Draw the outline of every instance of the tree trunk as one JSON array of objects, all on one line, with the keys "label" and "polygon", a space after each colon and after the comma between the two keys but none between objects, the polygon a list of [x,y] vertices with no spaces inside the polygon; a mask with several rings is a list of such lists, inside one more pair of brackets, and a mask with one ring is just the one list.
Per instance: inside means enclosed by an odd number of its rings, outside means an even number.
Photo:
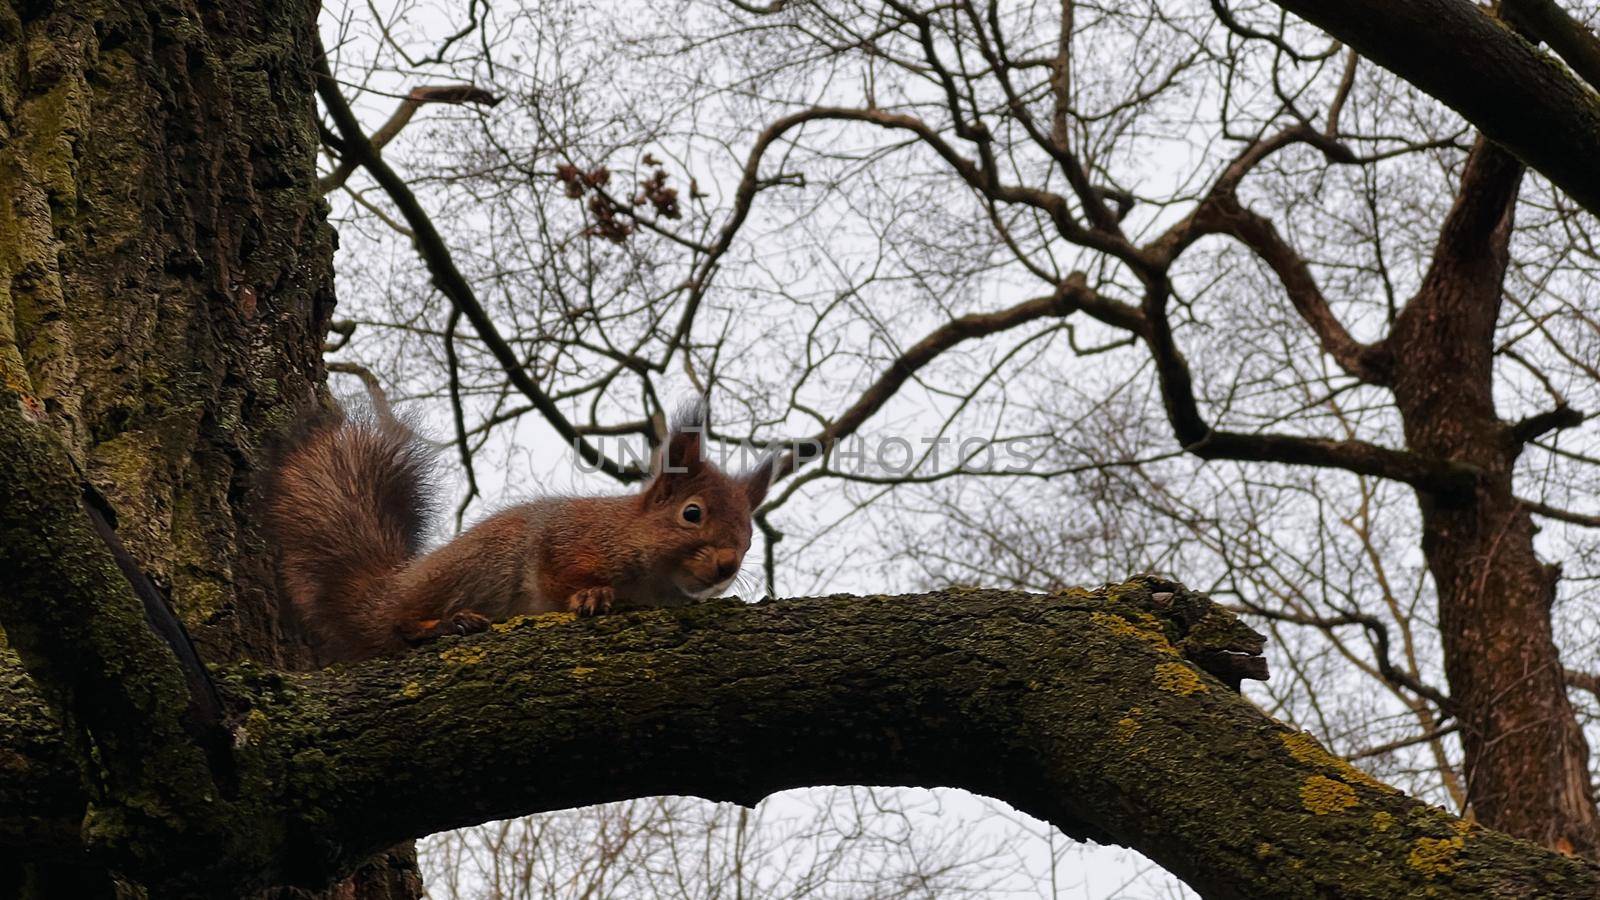
[{"label": "tree trunk", "polygon": [[300,661],[272,592],[271,559],[250,502],[263,439],[309,404],[319,371],[321,341],[332,305],[332,233],[312,189],[316,143],[310,53],[317,4],[311,0],[192,3],[72,1],[49,4],[12,2],[0,7],[0,367],[7,385],[38,405],[70,447],[74,460],[116,510],[118,535],[146,572],[165,588],[208,659],[252,658],[279,664]]},{"label": "tree trunk", "polygon": [[1471,464],[1482,473],[1473,492],[1459,496],[1419,493],[1423,517],[1423,549],[1437,588],[1444,657],[1454,708],[1462,726],[1468,803],[1480,822],[1554,848],[1595,858],[1600,849],[1600,823],[1588,785],[1588,749],[1567,695],[1549,618],[1559,571],[1536,558],[1533,520],[1513,494],[1513,466],[1522,444],[1513,427],[1496,416],[1493,400],[1493,346],[1512,215],[1523,167],[1507,153],[1481,138],[1469,157],[1456,203],[1444,226],[1430,271],[1419,291],[1399,317],[1389,342],[1396,359],[1395,391],[1409,448],[1431,458]]},{"label": "tree trunk", "polygon": [[[262,449],[272,434],[315,401],[321,377],[320,349],[333,304],[331,266],[334,238],[316,193],[313,59],[316,0],[132,0],[65,0],[49,4],[10,0],[0,5],[0,382],[60,435],[81,478],[108,501],[121,542],[174,606],[207,661],[251,659],[289,669],[308,662],[306,651],[276,599],[271,553],[255,512]],[[64,873],[39,871],[29,882],[41,891]],[[413,897],[417,892],[357,891],[356,897]]]}]

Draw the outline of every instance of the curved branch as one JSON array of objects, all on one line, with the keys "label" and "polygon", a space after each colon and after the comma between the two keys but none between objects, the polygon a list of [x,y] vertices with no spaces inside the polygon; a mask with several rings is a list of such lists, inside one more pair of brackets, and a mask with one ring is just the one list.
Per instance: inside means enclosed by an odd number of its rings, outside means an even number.
[{"label": "curved branch", "polygon": [[1341,626],[1358,625],[1367,631],[1373,642],[1374,662],[1380,676],[1389,684],[1403,688],[1435,705],[1443,714],[1452,716],[1456,714],[1455,706],[1447,696],[1419,679],[1409,672],[1394,665],[1390,652],[1390,633],[1387,625],[1376,616],[1362,613],[1344,613],[1335,617],[1322,617],[1275,610],[1249,601],[1244,601],[1249,612],[1264,618],[1317,628],[1328,631]]},{"label": "curved branch", "polygon": [[[397,658],[296,677],[236,668],[225,680],[246,712],[237,744],[250,767],[274,773],[283,840],[269,863],[271,877],[315,884],[401,838],[511,815],[638,796],[684,794],[749,803],[776,791],[812,784],[954,785],[1005,800],[1076,837],[1135,846],[1207,896],[1285,898],[1316,896],[1481,898],[1592,896],[1600,887],[1600,868],[1464,822],[1395,791],[1329,754],[1312,738],[1270,719],[1211,674],[1233,681],[1259,667],[1261,638],[1208,600],[1156,579],[1144,579],[1092,592],[1072,590],[1050,595],[961,590],[905,597],[822,598],[751,605],[724,602],[579,620],[557,614],[509,623],[491,634],[452,640]],[[261,882],[264,871],[242,868],[239,884]]]},{"label": "curved branch", "polygon": [[786,477],[808,462],[820,457],[839,440],[852,434],[891,399],[914,374],[950,348],[969,340],[985,337],[1042,319],[1064,317],[1080,310],[1105,323],[1136,333],[1143,332],[1143,319],[1136,308],[1105,297],[1088,287],[1085,274],[1076,271],[1063,280],[1052,295],[1034,298],[995,312],[969,314],[947,321],[900,354],[856,401],[815,436],[799,443],[805,450],[791,449],[775,463],[774,479]]},{"label": "curved branch", "polygon": [[1213,11],[1221,23],[1231,32],[1245,40],[1261,40],[1269,43],[1286,56],[1295,61],[1303,63],[1319,61],[1333,54],[1338,48],[1336,44],[1317,54],[1303,54],[1287,43],[1280,35],[1260,31],[1249,27],[1239,22],[1232,14],[1222,0],[1209,0]]},{"label": "curved branch", "polygon": [[1314,334],[1323,350],[1347,373],[1368,384],[1385,385],[1391,381],[1393,363],[1389,350],[1383,343],[1367,344],[1356,340],[1337,317],[1316,282],[1306,261],[1280,234],[1270,219],[1243,206],[1232,195],[1209,204],[1200,218],[1202,230],[1231,236],[1247,247],[1273,270],[1296,311]]},{"label": "curved branch", "polygon": [[1147,297],[1144,308],[1147,328],[1144,336],[1155,363],[1167,417],[1181,446],[1201,459],[1270,462],[1340,469],[1354,473],[1395,480],[1437,495],[1451,495],[1467,491],[1477,482],[1478,470],[1464,463],[1440,460],[1355,439],[1338,440],[1277,433],[1244,433],[1215,430],[1204,418],[1195,395],[1188,362],[1177,345],[1166,314],[1166,284],[1156,284]]},{"label": "curved branch", "polygon": [[1304,258],[1281,236],[1272,220],[1243,206],[1236,193],[1242,180],[1261,162],[1284,148],[1303,143],[1316,147],[1330,163],[1348,163],[1356,160],[1350,149],[1330,136],[1303,125],[1296,125],[1251,142],[1223,169],[1191,214],[1173,225],[1147,247],[1146,253],[1168,265],[1184,249],[1203,236],[1214,234],[1229,235],[1245,246],[1272,269],[1300,317],[1309,326],[1323,349],[1344,371],[1370,385],[1387,385],[1392,378],[1392,358],[1384,342],[1369,344],[1356,341],[1334,313]]},{"label": "curved branch", "polygon": [[813,121],[843,121],[867,123],[884,129],[908,132],[944,160],[969,187],[991,200],[1031,207],[1045,214],[1063,237],[1070,242],[1111,255],[1137,268],[1145,268],[1150,261],[1144,252],[1116,233],[1088,228],[1076,220],[1066,198],[1050,191],[1001,181],[995,171],[964,155],[929,123],[915,116],[878,109],[819,106],[801,110],[775,120],[760,133],[747,160],[741,184],[737,190],[733,215],[723,229],[715,246],[722,248],[740,226],[748,212],[749,201],[760,188],[759,165],[766,149],[790,130]]}]

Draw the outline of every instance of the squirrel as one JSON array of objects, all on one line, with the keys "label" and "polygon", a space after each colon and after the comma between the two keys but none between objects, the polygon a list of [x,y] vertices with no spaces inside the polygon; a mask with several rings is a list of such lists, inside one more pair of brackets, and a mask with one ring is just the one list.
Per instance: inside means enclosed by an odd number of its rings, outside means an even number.
[{"label": "squirrel", "polygon": [[378,402],[373,415],[354,415],[342,410],[305,423],[274,468],[267,508],[267,521],[279,547],[281,582],[325,658],[349,662],[389,654],[440,636],[481,631],[493,622],[524,614],[565,610],[587,617],[618,607],[668,606],[718,596],[731,584],[751,543],[753,511],[762,503],[772,478],[775,458],[768,454],[752,471],[736,477],[723,472],[704,456],[707,408],[703,399],[682,408],[655,454],[645,488],[632,495],[543,498],[502,509],[431,552],[422,552],[432,509],[432,448]]}]

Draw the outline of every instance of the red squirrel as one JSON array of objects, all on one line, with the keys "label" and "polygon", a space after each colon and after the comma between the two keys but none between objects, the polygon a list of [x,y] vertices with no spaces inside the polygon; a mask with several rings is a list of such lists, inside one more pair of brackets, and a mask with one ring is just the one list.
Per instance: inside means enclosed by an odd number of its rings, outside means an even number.
[{"label": "red squirrel", "polygon": [[752,513],[765,497],[774,469],[771,455],[741,477],[724,473],[704,456],[706,405],[702,400],[681,410],[654,456],[649,480],[640,493],[618,496],[543,498],[501,510],[430,553],[421,552],[431,509],[431,449],[380,403],[376,416],[360,417],[341,412],[309,425],[277,463],[267,518],[279,544],[282,579],[290,599],[328,659],[357,660],[388,654],[441,635],[470,633],[515,615],[554,611],[593,615],[612,608],[675,605],[720,595],[734,579],[752,540]]}]

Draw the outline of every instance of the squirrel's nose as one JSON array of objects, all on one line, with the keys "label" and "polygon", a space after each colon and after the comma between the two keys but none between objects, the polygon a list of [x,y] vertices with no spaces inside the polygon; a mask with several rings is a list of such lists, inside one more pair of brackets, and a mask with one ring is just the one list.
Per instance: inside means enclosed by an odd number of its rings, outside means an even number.
[{"label": "squirrel's nose", "polygon": [[737,553],[731,550],[720,550],[716,556],[716,581],[721,582],[733,577],[738,571],[740,567],[740,559]]}]

